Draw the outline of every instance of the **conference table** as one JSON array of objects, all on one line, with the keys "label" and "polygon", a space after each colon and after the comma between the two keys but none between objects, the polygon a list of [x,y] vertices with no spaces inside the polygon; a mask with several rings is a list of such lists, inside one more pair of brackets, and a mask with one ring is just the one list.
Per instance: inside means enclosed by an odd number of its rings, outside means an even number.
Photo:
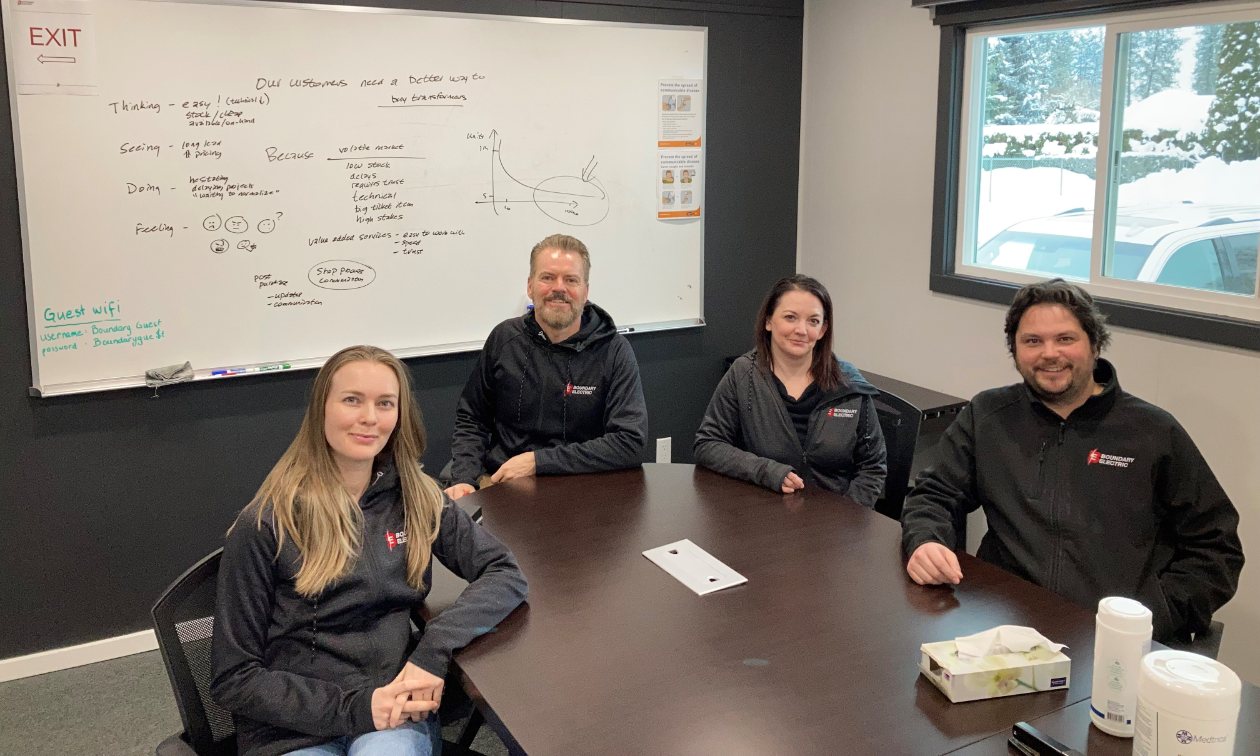
[{"label": "conference table", "polygon": [[[566,477],[525,478],[489,487],[459,502],[481,508],[484,525],[511,547],[530,583],[529,601],[455,657],[466,687],[479,709],[512,752],[539,756],[583,754],[651,755],[674,754],[823,754],[938,755],[1004,738],[1013,723],[1080,709],[1090,699],[1094,614],[986,563],[961,554],[964,579],[958,586],[922,587],[911,582],[902,567],[899,524],[832,493],[809,489],[790,495],[778,494],[686,464],[659,464],[622,472]],[[919,645],[970,634],[1002,624],[1028,625],[1067,647],[1072,663],[1070,689],[954,704],[918,673]],[[748,579],[748,583],[700,597],[641,554],[685,537]]]}]

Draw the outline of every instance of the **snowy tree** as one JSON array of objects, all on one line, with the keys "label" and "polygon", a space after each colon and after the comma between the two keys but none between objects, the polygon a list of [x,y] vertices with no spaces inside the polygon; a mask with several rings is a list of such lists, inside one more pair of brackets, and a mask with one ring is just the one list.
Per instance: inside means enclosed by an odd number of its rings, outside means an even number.
[{"label": "snowy tree", "polygon": [[1196,94],[1205,95],[1215,94],[1219,68],[1219,57],[1221,40],[1224,29],[1224,24],[1201,27],[1195,51],[1195,65],[1193,77],[1193,86]]},{"label": "snowy tree", "polygon": [[1225,24],[1220,44],[1219,71],[1214,100],[1210,108],[1202,140],[1208,152],[1230,162],[1260,158],[1260,22]]},{"label": "snowy tree", "polygon": [[986,122],[994,124],[1022,124],[1044,122],[1044,99],[1049,86],[1047,81],[1043,81],[1043,67],[1039,65],[1039,50],[1033,35],[1017,35],[989,39],[987,82]]},{"label": "snowy tree", "polygon": [[1185,40],[1174,29],[1158,29],[1142,32],[1135,32],[1128,35],[1128,81],[1126,105],[1136,101],[1140,101],[1173,86],[1180,68],[1177,57]]}]

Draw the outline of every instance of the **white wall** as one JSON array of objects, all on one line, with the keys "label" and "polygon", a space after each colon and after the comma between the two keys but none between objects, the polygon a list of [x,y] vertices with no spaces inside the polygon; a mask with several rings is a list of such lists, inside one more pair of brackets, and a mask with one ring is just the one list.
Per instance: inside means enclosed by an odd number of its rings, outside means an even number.
[{"label": "white wall", "polygon": [[[961,396],[1020,380],[1006,355],[1002,331],[1005,308],[930,292],[928,286],[936,131],[939,32],[926,10],[911,8],[909,0],[806,0],[799,271],[818,277],[829,289],[836,303],[837,351],[843,358],[882,374]],[[1172,412],[1193,437],[1242,515],[1241,540],[1251,563],[1243,570],[1237,597],[1216,615],[1226,626],[1220,659],[1252,683],[1260,683],[1260,649],[1256,642],[1260,611],[1260,354],[1118,329],[1107,357],[1115,363],[1123,388]]]}]

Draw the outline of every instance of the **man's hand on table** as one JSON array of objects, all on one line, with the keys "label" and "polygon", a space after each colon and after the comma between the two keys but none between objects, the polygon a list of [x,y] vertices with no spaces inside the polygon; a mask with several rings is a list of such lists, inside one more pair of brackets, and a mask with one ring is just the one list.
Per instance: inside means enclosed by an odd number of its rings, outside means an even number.
[{"label": "man's hand on table", "polygon": [[492,483],[499,483],[519,478],[533,476],[536,470],[534,452],[530,451],[517,455],[507,460],[495,473],[491,478]]},{"label": "man's hand on table", "polygon": [[963,576],[956,554],[951,550],[940,543],[928,542],[918,547],[909,559],[906,569],[910,577],[919,585],[935,585],[947,583],[958,584]]}]

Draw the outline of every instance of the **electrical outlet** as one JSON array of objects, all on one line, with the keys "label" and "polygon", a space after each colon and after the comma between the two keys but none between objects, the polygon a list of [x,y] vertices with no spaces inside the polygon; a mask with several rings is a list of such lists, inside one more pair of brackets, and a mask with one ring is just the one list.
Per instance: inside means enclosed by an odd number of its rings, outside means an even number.
[{"label": "electrical outlet", "polygon": [[656,463],[671,463],[672,459],[672,446],[671,437],[664,437],[656,439]]}]

